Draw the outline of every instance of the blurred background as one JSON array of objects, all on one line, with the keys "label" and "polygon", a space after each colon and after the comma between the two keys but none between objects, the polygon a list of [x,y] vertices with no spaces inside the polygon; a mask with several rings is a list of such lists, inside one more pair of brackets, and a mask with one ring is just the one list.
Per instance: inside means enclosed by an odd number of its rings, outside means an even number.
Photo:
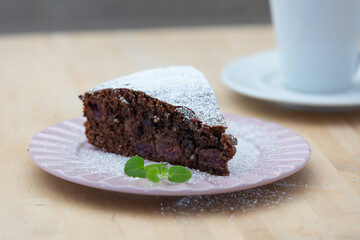
[{"label": "blurred background", "polygon": [[0,33],[4,34],[11,33],[54,31],[62,31],[112,29],[121,28],[143,28],[166,27],[242,24],[255,24],[270,23],[270,14],[268,0],[183,0],[179,1],[171,0],[56,0],[0,0]]}]

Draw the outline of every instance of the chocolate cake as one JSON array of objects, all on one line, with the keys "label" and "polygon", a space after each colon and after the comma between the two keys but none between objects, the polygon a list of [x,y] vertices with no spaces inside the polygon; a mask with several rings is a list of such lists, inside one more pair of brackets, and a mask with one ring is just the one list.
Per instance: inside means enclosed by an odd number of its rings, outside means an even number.
[{"label": "chocolate cake", "polygon": [[128,156],[138,155],[150,160],[158,162],[166,162],[176,165],[180,165],[217,175],[229,175],[227,163],[234,155],[236,151],[235,147],[237,140],[232,136],[225,133],[226,124],[213,91],[203,74],[191,66],[180,66],[142,71],[103,83],[80,96],[84,106],[84,116],[88,119],[85,123],[86,135],[90,144],[106,152],[110,152]]}]

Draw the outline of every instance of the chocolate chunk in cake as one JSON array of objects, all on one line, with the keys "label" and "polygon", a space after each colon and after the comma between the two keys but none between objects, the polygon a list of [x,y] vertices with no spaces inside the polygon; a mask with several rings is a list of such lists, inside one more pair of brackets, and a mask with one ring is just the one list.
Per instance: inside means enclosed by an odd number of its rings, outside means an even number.
[{"label": "chocolate chunk in cake", "polygon": [[127,156],[138,155],[150,160],[160,162],[166,162],[176,165],[181,165],[196,169],[216,175],[229,175],[227,163],[235,154],[236,139],[232,136],[225,133],[226,124],[213,91],[203,74],[194,68],[189,66],[182,67],[172,67],[142,71],[106,82],[87,92],[80,97],[84,105],[84,116],[88,119],[85,123],[86,133],[89,143],[107,152],[111,152]]}]

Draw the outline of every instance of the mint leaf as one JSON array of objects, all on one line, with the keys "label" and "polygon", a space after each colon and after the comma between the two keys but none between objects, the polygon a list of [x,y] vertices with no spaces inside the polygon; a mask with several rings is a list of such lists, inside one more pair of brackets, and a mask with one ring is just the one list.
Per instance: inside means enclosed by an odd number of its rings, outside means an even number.
[{"label": "mint leaf", "polygon": [[144,161],[142,157],[138,156],[134,156],[127,161],[125,165],[124,171],[128,176],[133,177],[146,178],[153,182],[159,182],[163,178],[168,177],[169,182],[181,183],[186,181],[191,178],[191,172],[187,168],[180,166],[173,166],[168,169],[166,165],[161,163],[159,164],[151,164],[144,167]]},{"label": "mint leaf", "polygon": [[154,167],[158,169],[159,171],[160,176],[158,177],[162,178],[166,177],[167,173],[168,173],[168,169],[165,164],[151,164],[144,167],[145,171],[147,171],[152,168]]},{"label": "mint leaf", "polygon": [[168,169],[165,165],[163,165],[159,167],[160,174],[160,178],[164,178],[167,174],[169,170]]},{"label": "mint leaf", "polygon": [[169,168],[168,176],[168,180],[171,182],[180,183],[185,182],[191,178],[191,173],[187,168],[180,166],[173,166]]},{"label": "mint leaf", "polygon": [[155,166],[151,168],[146,171],[146,178],[147,178],[151,181],[156,183],[160,181],[159,174],[160,173],[158,168]]},{"label": "mint leaf", "polygon": [[149,170],[150,168],[154,167],[158,168],[159,172],[162,165],[163,166],[165,165],[163,164],[151,164],[149,165],[148,165],[144,167],[145,171]]},{"label": "mint leaf", "polygon": [[125,165],[124,172],[129,176],[134,177],[145,178],[145,174],[146,172],[144,168],[144,159],[138,156],[134,156],[127,161]]}]

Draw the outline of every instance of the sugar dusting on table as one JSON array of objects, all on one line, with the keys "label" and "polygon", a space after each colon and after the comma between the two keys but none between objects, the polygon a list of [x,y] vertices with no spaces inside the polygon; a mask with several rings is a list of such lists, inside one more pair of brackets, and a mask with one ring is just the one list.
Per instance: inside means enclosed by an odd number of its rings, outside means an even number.
[{"label": "sugar dusting on table", "polygon": [[272,208],[276,206],[292,200],[294,197],[291,191],[291,186],[288,186],[288,181],[291,185],[290,180],[281,180],[279,186],[277,183],[252,189],[215,195],[195,196],[187,196],[179,198],[167,198],[163,197],[159,199],[159,205],[157,209],[153,211],[154,214],[165,215],[195,216],[200,216],[208,214],[217,214],[229,216],[231,218],[236,216],[236,214],[243,213],[255,210],[257,208]]}]

